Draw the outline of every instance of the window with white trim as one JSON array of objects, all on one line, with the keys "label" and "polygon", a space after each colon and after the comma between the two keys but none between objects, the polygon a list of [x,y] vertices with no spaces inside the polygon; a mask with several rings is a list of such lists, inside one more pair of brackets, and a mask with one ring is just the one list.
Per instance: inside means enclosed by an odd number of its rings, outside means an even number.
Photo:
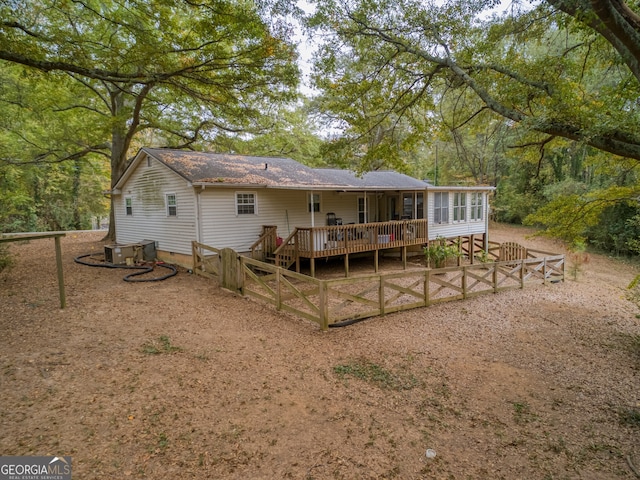
[{"label": "window with white trim", "polygon": [[256,214],[257,210],[257,195],[252,192],[236,192],[235,198],[236,200],[236,215],[251,214]]},{"label": "window with white trim", "polygon": [[321,210],[321,197],[320,193],[312,193],[314,194],[309,193],[308,195],[307,193],[307,208],[308,212],[311,212],[311,207],[313,204],[313,211],[316,212],[320,212]]},{"label": "window with white trim", "polygon": [[449,192],[434,192],[434,224],[444,224],[449,222]]},{"label": "window with white trim", "polygon": [[466,222],[466,216],[467,200],[465,192],[454,192],[453,219],[454,222]]},{"label": "window with white trim", "polygon": [[132,208],[132,197],[126,197],[124,198],[125,204],[125,214],[128,216],[132,216],[133,211]]},{"label": "window with white trim", "polygon": [[471,221],[481,221],[483,218],[483,194],[480,192],[471,193],[471,208],[470,217]]},{"label": "window with white trim", "polygon": [[176,194],[174,193],[168,193],[165,195],[165,199],[167,211],[167,216],[177,216],[177,201]]}]

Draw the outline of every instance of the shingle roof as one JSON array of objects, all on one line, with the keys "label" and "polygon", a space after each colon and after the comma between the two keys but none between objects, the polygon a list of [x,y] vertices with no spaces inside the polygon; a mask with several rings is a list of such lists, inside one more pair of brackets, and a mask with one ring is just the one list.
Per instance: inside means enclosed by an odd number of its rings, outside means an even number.
[{"label": "shingle roof", "polygon": [[287,188],[307,188],[353,190],[396,189],[424,189],[428,184],[421,180],[392,171],[382,171],[368,172],[360,177],[350,171],[338,169],[313,169],[288,158],[248,156],[197,152],[178,150],[145,148],[141,150],[161,162],[191,183],[219,185],[223,184],[246,185]]}]

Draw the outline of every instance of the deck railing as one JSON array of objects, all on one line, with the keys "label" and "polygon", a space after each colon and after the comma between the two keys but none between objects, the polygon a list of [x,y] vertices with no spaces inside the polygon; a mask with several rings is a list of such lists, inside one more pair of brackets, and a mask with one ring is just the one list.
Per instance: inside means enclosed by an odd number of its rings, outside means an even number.
[{"label": "deck railing", "polygon": [[295,234],[279,248],[274,252],[277,254],[281,253],[292,247],[296,247],[297,255],[304,258],[316,258],[336,255],[356,253],[383,249],[425,244],[428,240],[427,228],[427,219],[418,219],[375,223],[353,224],[316,227],[298,227]]}]

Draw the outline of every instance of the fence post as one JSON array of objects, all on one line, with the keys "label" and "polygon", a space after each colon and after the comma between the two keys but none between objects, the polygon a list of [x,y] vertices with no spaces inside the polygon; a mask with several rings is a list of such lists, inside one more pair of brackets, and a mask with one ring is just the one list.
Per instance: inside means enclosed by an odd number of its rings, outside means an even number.
[{"label": "fence post", "polygon": [[276,303],[276,307],[278,311],[281,310],[282,306],[281,285],[281,268],[276,268],[276,297],[275,299]]},{"label": "fence post", "polygon": [[498,264],[497,262],[493,262],[493,268],[492,279],[493,283],[494,293],[498,293]]},{"label": "fence post", "polygon": [[320,314],[319,322],[322,330],[327,332],[329,319],[328,316],[328,306],[327,283],[325,280],[321,280],[319,284],[319,316]]},{"label": "fence post", "polygon": [[424,302],[426,308],[430,305],[430,294],[429,290],[430,278],[430,270],[426,270],[425,272],[424,289],[424,295],[425,300]]},{"label": "fence post", "polygon": [[241,262],[237,253],[233,249],[225,248],[220,251],[220,256],[222,264],[221,267],[221,287],[234,291],[238,291],[242,290],[242,282],[240,274],[241,272],[240,266]]},{"label": "fence post", "polygon": [[192,263],[193,261],[192,269],[193,273],[198,273],[196,272],[197,268],[197,252],[196,241],[192,241]]},{"label": "fence post", "polygon": [[543,260],[542,272],[543,274],[543,284],[546,285],[548,284],[547,277],[547,257],[544,257]]},{"label": "fence post", "polygon": [[522,259],[521,261],[520,280],[520,288],[523,289],[524,289],[525,269],[525,259]]},{"label": "fence post", "polygon": [[384,278],[381,274],[379,277],[379,287],[378,291],[379,297],[379,305],[380,315],[385,315],[385,303],[384,282]]},{"label": "fence post", "polygon": [[462,285],[463,295],[463,299],[467,299],[467,266],[463,266]]}]

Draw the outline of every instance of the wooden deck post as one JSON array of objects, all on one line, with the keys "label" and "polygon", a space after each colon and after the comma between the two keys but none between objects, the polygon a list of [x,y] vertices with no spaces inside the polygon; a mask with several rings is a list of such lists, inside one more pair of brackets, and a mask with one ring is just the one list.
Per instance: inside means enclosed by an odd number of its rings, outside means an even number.
[{"label": "wooden deck post", "polygon": [[379,267],[379,258],[378,249],[375,249],[374,252],[374,272],[377,273],[378,273]]},{"label": "wooden deck post", "polygon": [[310,260],[310,276],[315,278],[315,258],[312,257]]},{"label": "wooden deck post", "polygon": [[469,238],[469,251],[470,263],[473,265],[475,262],[475,235],[471,234]]},{"label": "wooden deck post", "polygon": [[345,273],[345,277],[348,277],[349,275],[349,254],[347,253],[344,258]]},{"label": "wooden deck post", "polygon": [[406,245],[402,247],[402,255],[403,269],[406,270],[407,266],[407,249]]}]

